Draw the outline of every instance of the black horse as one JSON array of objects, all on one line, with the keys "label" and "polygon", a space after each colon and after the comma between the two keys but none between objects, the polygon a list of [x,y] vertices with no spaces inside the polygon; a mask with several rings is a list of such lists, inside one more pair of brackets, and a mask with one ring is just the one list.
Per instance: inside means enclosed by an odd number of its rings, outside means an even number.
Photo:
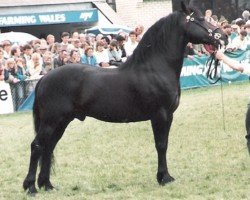
[{"label": "black horse", "polygon": [[189,7],[182,3],[182,11],[175,12],[159,20],[146,32],[134,53],[121,67],[114,69],[109,69],[97,68],[86,65],[67,65],[52,71],[41,79],[38,83],[35,90],[35,99],[33,108],[34,126],[36,134],[35,138],[31,144],[31,153],[29,170],[23,184],[24,189],[31,193],[37,193],[35,185],[37,167],[39,159],[41,162],[41,167],[38,179],[38,184],[39,188],[43,187],[47,190],[53,189],[50,179],[51,160],[54,148],[62,136],[66,128],[71,121],[76,118],[83,121],[86,116],[109,122],[136,122],[140,121],[151,120],[152,127],[154,135],[156,148],[158,155],[158,165],[157,180],[159,184],[163,185],[174,180],[168,172],[166,155],[168,143],[168,137],[173,117],[173,113],[178,108],[180,97],[180,87],[179,80],[182,67],[185,48],[188,42],[197,43],[204,43],[218,46],[222,41],[226,42],[227,38],[220,29],[206,22],[200,12],[193,8]]}]

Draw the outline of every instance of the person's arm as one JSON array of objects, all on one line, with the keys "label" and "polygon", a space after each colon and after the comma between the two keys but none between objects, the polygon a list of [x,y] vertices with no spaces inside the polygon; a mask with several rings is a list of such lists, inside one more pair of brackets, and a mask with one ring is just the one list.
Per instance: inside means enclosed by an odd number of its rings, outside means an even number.
[{"label": "person's arm", "polygon": [[244,68],[240,62],[239,64],[239,62],[228,57],[223,53],[223,50],[218,50],[216,53],[216,58],[222,61],[226,64],[231,68],[238,71],[243,72],[244,70]]}]

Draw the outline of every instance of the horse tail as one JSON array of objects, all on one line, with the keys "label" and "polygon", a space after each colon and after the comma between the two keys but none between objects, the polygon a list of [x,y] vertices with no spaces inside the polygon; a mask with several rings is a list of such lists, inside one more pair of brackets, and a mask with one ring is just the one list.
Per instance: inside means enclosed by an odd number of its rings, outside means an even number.
[{"label": "horse tail", "polygon": [[38,90],[41,80],[42,79],[40,79],[37,84],[35,88],[35,95],[33,107],[33,116],[34,126],[35,134],[37,134],[39,130],[40,124],[40,113],[39,109],[38,102],[37,94]]}]

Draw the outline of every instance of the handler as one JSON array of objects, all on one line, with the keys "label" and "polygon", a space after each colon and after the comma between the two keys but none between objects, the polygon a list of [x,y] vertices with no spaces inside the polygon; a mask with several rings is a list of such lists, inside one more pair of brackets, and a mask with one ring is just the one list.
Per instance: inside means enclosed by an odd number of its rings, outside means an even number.
[{"label": "handler", "polygon": [[[235,70],[240,71],[242,73],[246,74],[250,76],[250,63],[243,63],[245,64],[239,63],[239,62],[228,57],[224,54],[224,50],[222,49],[221,49],[217,51],[215,56],[216,56],[217,59],[222,61],[226,64],[231,68]],[[247,133],[246,137],[247,141],[247,145],[249,153],[250,155],[250,102],[248,105],[248,109],[247,111],[245,124],[246,126]]]}]

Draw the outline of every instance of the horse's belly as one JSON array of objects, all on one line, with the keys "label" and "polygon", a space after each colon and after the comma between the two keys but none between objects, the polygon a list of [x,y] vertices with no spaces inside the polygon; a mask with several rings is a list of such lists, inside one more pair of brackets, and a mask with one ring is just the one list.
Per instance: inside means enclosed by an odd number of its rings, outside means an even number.
[{"label": "horse's belly", "polygon": [[108,122],[112,122],[123,123],[130,122],[145,121],[150,119],[150,115],[145,112],[140,111],[139,109],[134,106],[130,107],[131,106],[125,107],[127,106],[115,107],[111,106],[113,107],[97,106],[99,107],[92,108],[91,111],[87,112],[87,116],[96,118],[97,119]]}]

